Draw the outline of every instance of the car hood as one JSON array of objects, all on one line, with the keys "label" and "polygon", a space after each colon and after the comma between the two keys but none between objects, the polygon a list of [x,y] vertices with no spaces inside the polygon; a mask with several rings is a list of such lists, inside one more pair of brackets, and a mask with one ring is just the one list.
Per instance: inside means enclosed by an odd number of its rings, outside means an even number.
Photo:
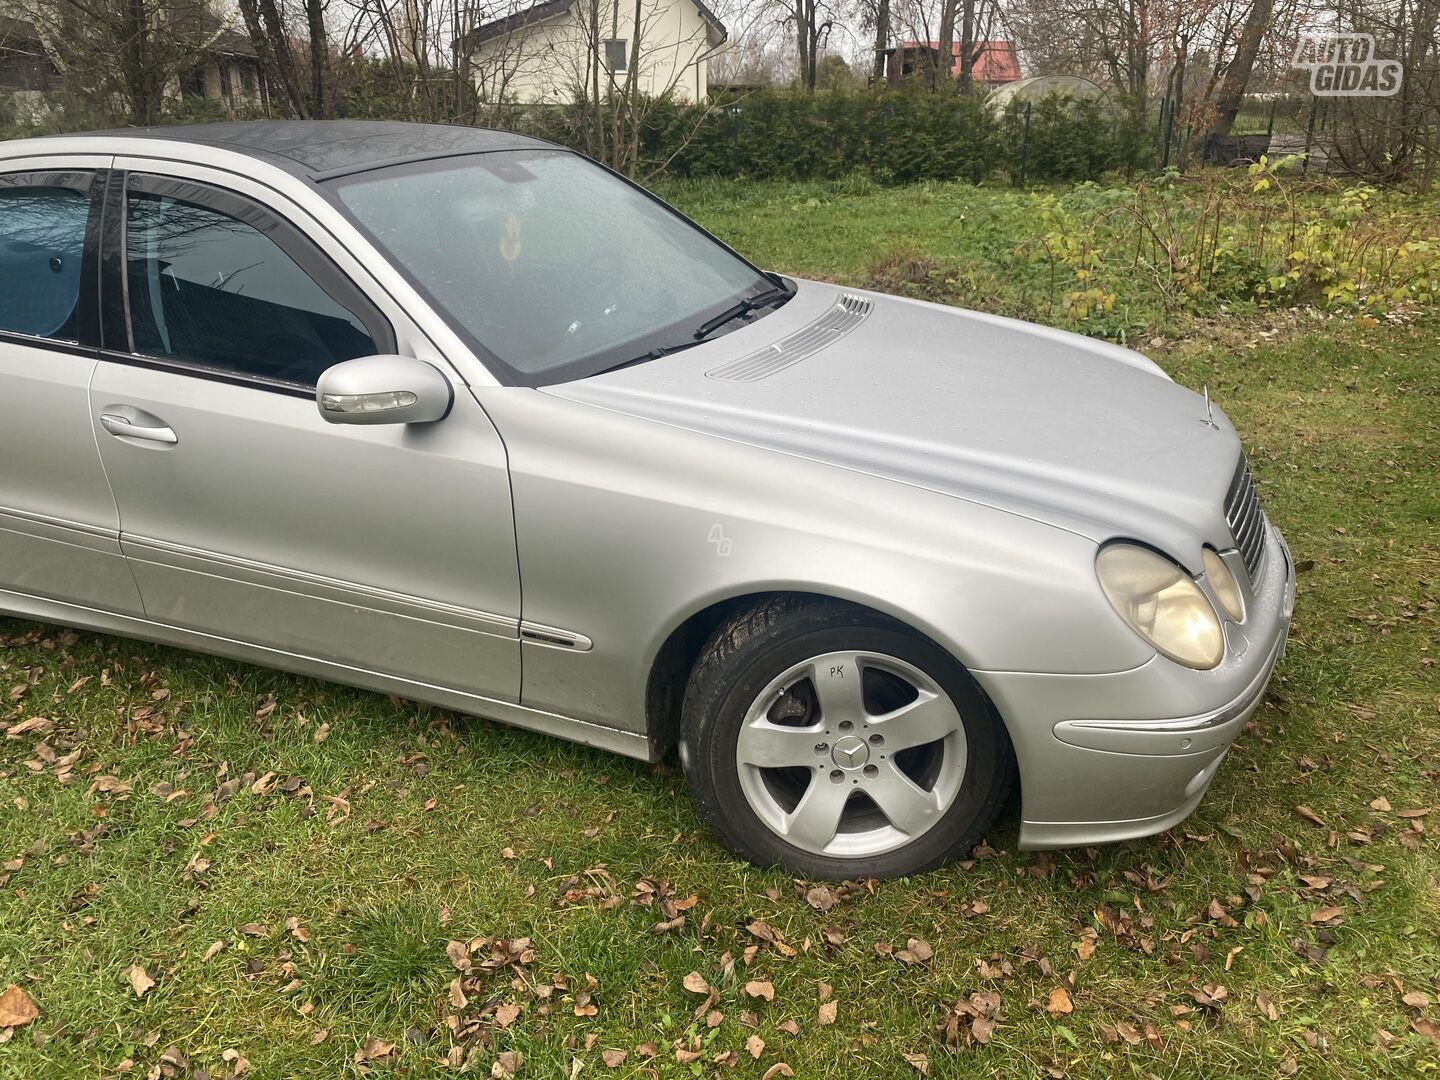
[{"label": "car hood", "polygon": [[1004,318],[813,282],[799,282],[797,294],[781,309],[703,346],[591,378],[547,388],[547,392],[614,411],[890,479],[1040,520],[1101,541],[1120,534],[1150,541],[1198,571],[1200,542],[1229,546],[1222,501],[1239,462],[1240,445],[1228,417],[1137,353],[1077,335]]}]

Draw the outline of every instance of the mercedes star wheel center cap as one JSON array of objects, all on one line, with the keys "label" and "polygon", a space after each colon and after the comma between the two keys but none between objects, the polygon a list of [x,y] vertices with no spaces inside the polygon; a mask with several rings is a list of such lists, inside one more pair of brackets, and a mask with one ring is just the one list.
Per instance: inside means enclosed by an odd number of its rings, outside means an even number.
[{"label": "mercedes star wheel center cap", "polygon": [[835,765],[843,769],[851,770],[860,768],[867,764],[869,759],[869,748],[863,740],[852,735],[843,737],[835,742],[832,752],[832,759]]}]

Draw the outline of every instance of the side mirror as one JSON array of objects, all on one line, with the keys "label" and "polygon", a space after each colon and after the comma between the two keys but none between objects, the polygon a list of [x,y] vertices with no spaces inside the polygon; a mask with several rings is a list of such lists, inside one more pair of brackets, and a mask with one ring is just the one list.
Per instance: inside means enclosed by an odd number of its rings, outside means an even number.
[{"label": "side mirror", "polygon": [[322,373],[317,383],[316,401],[320,414],[327,422],[339,424],[367,424],[426,423],[441,420],[447,415],[453,400],[453,390],[449,380],[433,366],[423,361],[397,355],[374,355],[338,363]]}]

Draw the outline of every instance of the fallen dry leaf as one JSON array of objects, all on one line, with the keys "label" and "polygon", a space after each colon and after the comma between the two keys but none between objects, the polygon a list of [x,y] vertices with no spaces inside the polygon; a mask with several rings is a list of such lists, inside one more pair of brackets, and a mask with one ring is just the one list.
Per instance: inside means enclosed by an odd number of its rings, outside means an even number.
[{"label": "fallen dry leaf", "polygon": [[446,953],[454,968],[465,973],[470,969],[469,949],[465,942],[450,940],[446,947]]},{"label": "fallen dry leaf", "polygon": [[1221,1004],[1228,996],[1228,991],[1226,987],[1219,984],[1208,983],[1201,987],[1191,989],[1191,996],[1197,1003],[1204,1007],[1218,1010]]},{"label": "fallen dry leaf", "polygon": [[762,1055],[766,1045],[764,1040],[758,1035],[753,1034],[747,1038],[745,1045],[745,1049],[754,1059],[758,1060]]},{"label": "fallen dry leaf", "polygon": [[149,976],[144,967],[138,964],[134,964],[125,971],[132,989],[137,997],[142,997],[155,985],[155,981]]},{"label": "fallen dry leaf", "polygon": [[621,1049],[607,1049],[602,1051],[601,1056],[603,1062],[607,1068],[614,1069],[619,1068],[626,1060],[628,1056],[628,1051]]},{"label": "fallen dry leaf", "polygon": [[773,1080],[777,1077],[794,1077],[794,1071],[787,1063],[781,1062],[777,1062],[768,1069],[762,1076],[762,1080]]},{"label": "fallen dry leaf", "polygon": [[1046,1011],[1053,1017],[1072,1013],[1074,1008],[1072,999],[1068,991],[1062,987],[1057,987],[1050,992],[1045,1007]]},{"label": "fallen dry leaf", "polygon": [[1304,805],[1298,805],[1294,809],[1297,814],[1319,827],[1325,828],[1328,827],[1325,821],[1309,807]]},{"label": "fallen dry leaf", "polygon": [[1343,909],[1336,906],[1326,906],[1312,910],[1309,921],[1316,924],[1333,924],[1338,921],[1343,914]]},{"label": "fallen dry leaf", "polygon": [[1382,812],[1387,812],[1391,810],[1391,805],[1388,799],[1381,795],[1369,803],[1370,808]]},{"label": "fallen dry leaf", "polygon": [[1257,1007],[1263,1016],[1272,1021],[1278,1020],[1279,1016],[1279,1012],[1277,1007],[1271,999],[1264,993],[1257,993],[1255,1000]]},{"label": "fallen dry leaf", "polygon": [[706,979],[695,970],[683,977],[682,984],[687,991],[698,994],[709,994],[711,989]]},{"label": "fallen dry leaf", "polygon": [[233,1048],[228,1048],[221,1053],[222,1060],[231,1066],[231,1078],[237,1078],[249,1072],[251,1062],[238,1051]]},{"label": "fallen dry leaf", "polygon": [[968,1045],[973,1042],[987,1044],[994,1032],[1002,1008],[1000,995],[992,991],[971,993],[967,999],[957,1001],[951,1005],[939,1027],[943,1033],[946,1044],[951,1046]]},{"label": "fallen dry leaf", "polygon": [[744,993],[753,998],[762,998],[768,1002],[774,1000],[774,991],[773,984],[767,980],[751,980],[744,985]]},{"label": "fallen dry leaf", "polygon": [[395,1044],[386,1042],[374,1036],[369,1036],[357,1050],[354,1056],[354,1061],[358,1064],[374,1061],[387,1056],[393,1052]]},{"label": "fallen dry leaf", "polygon": [[820,1004],[817,1011],[817,1024],[820,1026],[827,1026],[836,1022],[838,1003],[832,1000]]},{"label": "fallen dry leaf", "polygon": [[94,780],[86,794],[98,792],[104,794],[126,794],[132,792],[132,786],[111,775],[101,775]]},{"label": "fallen dry leaf", "polygon": [[928,1076],[929,1072],[930,1062],[927,1054],[919,1052],[902,1052],[902,1058],[923,1076]]},{"label": "fallen dry leaf", "polygon": [[921,939],[909,938],[905,948],[896,951],[895,957],[905,963],[910,964],[916,964],[925,963],[933,957],[934,953],[933,949],[928,942]]},{"label": "fallen dry leaf", "polygon": [[27,1024],[39,1016],[39,1010],[24,990],[14,984],[8,984],[0,995],[0,1030],[11,1029]]},{"label": "fallen dry leaf", "polygon": [[522,1051],[505,1051],[500,1053],[492,1064],[491,1071],[491,1076],[500,1080],[515,1076],[523,1066],[524,1059]]},{"label": "fallen dry leaf", "polygon": [[[1418,1009],[1426,1009],[1430,1004],[1431,1000],[1428,995],[1420,991],[1411,991],[1402,995],[1402,1002],[1407,1006]],[[3,1021],[0,1021],[0,1026],[4,1026]]]},{"label": "fallen dry leaf", "polygon": [[1440,1026],[1433,1021],[1423,1017],[1415,1017],[1410,1020],[1410,1027],[1418,1034],[1433,1040],[1440,1041]]},{"label": "fallen dry leaf", "polygon": [[840,897],[827,886],[817,886],[808,890],[805,895],[806,902],[817,911],[824,913],[829,911],[840,901]]},{"label": "fallen dry leaf", "polygon": [[507,1003],[497,1007],[494,1014],[497,1025],[502,1028],[507,1028],[513,1024],[520,1014],[521,1010],[518,1005]]}]

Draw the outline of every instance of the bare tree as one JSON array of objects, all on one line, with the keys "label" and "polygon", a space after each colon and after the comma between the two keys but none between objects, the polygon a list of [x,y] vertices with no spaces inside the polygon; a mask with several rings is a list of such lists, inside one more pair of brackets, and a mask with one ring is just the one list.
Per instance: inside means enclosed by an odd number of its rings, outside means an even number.
[{"label": "bare tree", "polygon": [[[687,89],[682,94],[682,81],[703,62],[707,62],[718,46],[707,23],[700,31],[673,36],[664,6],[652,0],[577,0],[589,5],[581,24],[586,29],[571,85],[588,90],[586,103],[593,118],[586,133],[587,152],[618,171],[641,176],[647,167],[641,160],[641,135],[658,110],[678,96],[690,96]],[[701,107],[688,117],[693,131],[702,121],[708,109]],[[624,41],[626,50],[623,68],[616,63],[618,43]],[[703,95],[703,89],[696,86],[695,101]]]},{"label": "bare tree", "polygon": [[240,8],[252,45],[259,56],[267,81],[282,90],[288,112],[299,118],[309,118],[311,114],[309,99],[305,93],[297,67],[284,21],[275,0],[239,0]]},{"label": "bare tree", "polygon": [[1265,34],[1269,29],[1274,7],[1274,0],[1253,0],[1244,22],[1236,47],[1234,57],[1226,67],[1216,103],[1215,118],[1210,130],[1212,135],[1224,136],[1229,134],[1241,107]]},{"label": "bare tree", "polygon": [[818,57],[836,24],[836,20],[833,10],[826,6],[823,0],[793,0],[793,15],[796,35],[798,68],[802,89],[813,93],[816,87]]},{"label": "bare tree", "polygon": [[132,123],[149,125],[159,121],[166,101],[182,76],[199,66],[209,49],[227,28],[225,21],[212,12],[206,0],[10,0],[9,12],[31,25],[71,96],[127,116]]},{"label": "bare tree", "polygon": [[874,11],[875,51],[873,75],[877,82],[883,78],[885,73],[884,53],[889,47],[891,32],[891,0],[875,0]]},{"label": "bare tree", "polygon": [[1440,160],[1440,0],[1372,0],[1366,3],[1342,4],[1337,23],[1341,30],[1369,33],[1376,39],[1376,56],[1398,60],[1404,68],[1397,92],[1391,96],[1332,99],[1328,112],[1329,150],[1332,161],[1351,171],[1388,184],[1414,178],[1422,188],[1432,186]]},{"label": "bare tree", "polygon": [[331,115],[331,105],[326,91],[330,64],[330,44],[325,22],[325,0],[303,0],[308,34],[308,46],[311,82],[310,87],[310,117],[321,118]]}]

